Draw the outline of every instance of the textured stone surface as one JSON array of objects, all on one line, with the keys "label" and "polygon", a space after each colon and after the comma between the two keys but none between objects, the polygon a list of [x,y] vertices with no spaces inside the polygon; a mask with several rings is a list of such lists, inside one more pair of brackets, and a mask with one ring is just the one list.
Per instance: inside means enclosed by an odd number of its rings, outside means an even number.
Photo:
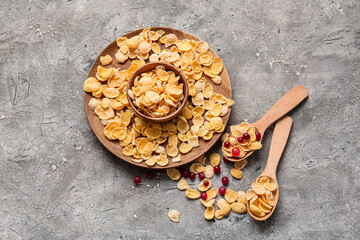
[{"label": "textured stone surface", "polygon": [[[0,87],[0,239],[104,239],[109,238],[132,239],[217,239],[266,237],[272,239],[355,239],[359,237],[360,193],[359,97],[360,61],[360,1],[329,0],[221,1],[79,1],[31,1],[1,1],[0,6]],[[203,217],[204,209],[199,201],[188,201],[183,192],[176,190],[176,183],[162,175],[153,180],[145,179],[145,170],[136,168],[117,159],[100,144],[90,129],[84,112],[82,86],[91,65],[101,50],[122,34],[146,26],[169,26],[187,31],[208,42],[222,58],[231,78],[235,104],[229,124],[235,124],[245,120],[252,122],[261,117],[284,93],[298,83],[309,89],[310,97],[291,113],[294,123],[290,138],[278,170],[278,178],[281,190],[279,204],[273,217],[265,223],[254,222],[248,215],[231,214],[221,221],[207,222]],[[229,187],[235,190],[246,190],[251,182],[265,167],[273,127],[265,135],[263,150],[251,156],[242,180],[231,179]],[[180,224],[169,222],[167,215],[170,208],[181,212]],[[136,175],[143,176],[143,183],[134,189],[132,179]],[[230,165],[222,164],[222,174],[229,175]],[[214,185],[220,187],[220,175],[213,178]],[[210,152],[221,151],[218,143]]]}]

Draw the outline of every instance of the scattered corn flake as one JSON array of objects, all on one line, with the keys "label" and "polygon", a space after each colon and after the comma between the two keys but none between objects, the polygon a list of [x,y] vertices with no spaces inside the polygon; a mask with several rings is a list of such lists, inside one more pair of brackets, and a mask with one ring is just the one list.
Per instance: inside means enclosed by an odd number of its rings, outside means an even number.
[{"label": "scattered corn flake", "polygon": [[191,173],[192,172],[196,174],[201,173],[199,172],[204,172],[206,170],[204,166],[201,164],[196,162],[192,164],[189,169]]},{"label": "scattered corn flake", "polygon": [[210,156],[210,164],[214,167],[219,165],[221,160],[220,154],[216,153],[212,153]]},{"label": "scattered corn flake", "polygon": [[233,202],[231,205],[231,210],[236,213],[241,214],[245,213],[247,209],[245,204],[244,204],[240,202]]},{"label": "scattered corn flake", "polygon": [[170,211],[169,211],[168,215],[169,219],[173,222],[179,222],[180,214],[181,213],[176,210],[172,210]]},{"label": "scattered corn flake", "polygon": [[196,199],[200,197],[200,192],[199,192],[196,190],[192,189],[188,189],[187,191],[186,189],[186,196],[190,199]]},{"label": "scattered corn flake", "polygon": [[[199,191],[202,191],[203,192],[208,190],[211,186],[211,181],[208,179],[203,179],[198,186]],[[208,186],[205,186],[204,183],[205,182],[207,181],[208,182]]]},{"label": "scattered corn flake", "polygon": [[245,159],[243,159],[234,163],[234,168],[238,169],[242,169],[246,166],[247,162],[247,160]]},{"label": "scattered corn flake", "polygon": [[215,199],[206,200],[200,199],[201,202],[205,207],[209,207],[213,206],[213,205],[215,201]]},{"label": "scattered corn flake", "polygon": [[205,177],[209,179],[213,177],[214,175],[214,170],[213,166],[209,165],[208,164],[205,168],[204,175],[205,173]]},{"label": "scattered corn flake", "polygon": [[187,182],[185,178],[183,177],[177,184],[178,189],[181,190],[186,190],[190,188],[190,187]]},{"label": "scattered corn flake", "polygon": [[212,199],[216,198],[217,194],[217,192],[218,192],[216,188],[211,188],[213,189],[210,189],[206,191],[207,197],[206,201],[210,201],[208,200]]},{"label": "scattered corn flake", "polygon": [[225,199],[228,203],[232,203],[236,201],[238,198],[238,193],[230,189],[227,189],[225,195],[224,194]]},{"label": "scattered corn flake", "polygon": [[207,207],[204,213],[204,215],[205,219],[210,220],[212,220],[213,219],[215,214],[215,210],[214,206],[209,206],[211,207]]},{"label": "scattered corn flake", "polygon": [[233,168],[230,170],[231,175],[235,178],[237,179],[241,179],[243,175],[243,173],[241,169]]},{"label": "scattered corn flake", "polygon": [[179,179],[181,175],[179,171],[180,170],[178,170],[175,168],[170,168],[166,169],[166,172],[169,178],[173,180],[177,180]]}]

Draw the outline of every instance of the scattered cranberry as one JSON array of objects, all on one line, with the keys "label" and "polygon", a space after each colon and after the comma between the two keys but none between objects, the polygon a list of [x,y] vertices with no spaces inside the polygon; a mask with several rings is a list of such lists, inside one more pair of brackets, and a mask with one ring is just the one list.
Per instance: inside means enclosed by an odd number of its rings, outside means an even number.
[{"label": "scattered cranberry", "polygon": [[191,172],[189,176],[190,179],[194,180],[196,176],[195,173]]},{"label": "scattered cranberry", "polygon": [[238,157],[240,154],[240,149],[236,147],[232,149],[232,155],[236,157]]},{"label": "scattered cranberry", "polygon": [[151,178],[155,178],[153,177],[155,176],[153,171],[149,171],[146,173],[147,177],[151,179]]},{"label": "scattered cranberry", "polygon": [[181,172],[185,170],[185,167],[184,166],[180,166],[179,168],[178,166],[178,170]]},{"label": "scattered cranberry", "polygon": [[201,193],[201,197],[200,195],[201,199],[206,200],[207,199],[207,195],[206,192]]},{"label": "scattered cranberry", "polygon": [[215,174],[219,174],[221,170],[220,166],[215,166],[214,168],[214,172]]},{"label": "scattered cranberry", "polygon": [[182,173],[183,178],[184,177],[188,177],[189,176],[189,172],[186,170],[185,169]]},{"label": "scattered cranberry", "polygon": [[239,143],[242,143],[244,140],[244,138],[242,137],[238,137],[237,139]]},{"label": "scattered cranberry", "polygon": [[250,135],[248,133],[244,133],[243,136],[244,139],[246,140],[250,139]]},{"label": "scattered cranberry", "polygon": [[205,175],[202,171],[200,174],[199,172],[199,179],[201,180],[205,179]]},{"label": "scattered cranberry", "polygon": [[227,177],[223,177],[222,179],[222,183],[225,185],[227,185],[229,183],[229,179]]},{"label": "scattered cranberry", "polygon": [[256,137],[256,141],[260,141],[261,139],[261,133],[259,132],[257,132],[255,133]]},{"label": "scattered cranberry", "polygon": [[139,176],[135,176],[134,179],[134,183],[138,184],[141,183],[141,178]]},{"label": "scattered cranberry", "polygon": [[209,186],[209,181],[204,181],[203,185],[206,187]]},{"label": "scattered cranberry", "polygon": [[226,192],[226,188],[224,187],[220,187],[219,190],[219,194],[224,195]]},{"label": "scattered cranberry", "polygon": [[223,157],[223,161],[226,163],[230,162],[229,161],[226,157]]},{"label": "scattered cranberry", "polygon": [[224,147],[227,148],[231,147],[230,146],[230,142],[229,141],[225,141],[224,143]]}]

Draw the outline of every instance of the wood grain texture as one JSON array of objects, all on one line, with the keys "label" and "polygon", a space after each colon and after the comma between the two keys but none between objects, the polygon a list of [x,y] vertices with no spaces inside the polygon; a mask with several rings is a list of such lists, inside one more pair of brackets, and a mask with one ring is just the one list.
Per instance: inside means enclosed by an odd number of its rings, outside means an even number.
[{"label": "wood grain texture", "polygon": [[[87,106],[92,97],[91,93],[84,93],[84,104],[85,110],[90,126],[98,139],[108,150],[121,159],[134,165],[146,168],[161,169],[180,166],[190,162],[208,151],[216,142],[220,137],[222,133],[214,133],[213,138],[207,142],[201,138],[199,138],[200,146],[191,150],[190,152],[184,155],[180,153],[181,157],[181,162],[174,163],[170,160],[167,166],[163,167],[156,165],[152,167],[147,166],[144,161],[141,163],[136,163],[132,161],[132,157],[123,156],[122,149],[124,149],[120,146],[118,141],[111,141],[104,135],[103,131],[104,127],[101,123],[99,117]],[[87,77],[96,77],[97,67],[100,63],[100,57],[108,54],[113,57],[113,62],[105,67],[112,67],[124,70],[128,69],[131,64],[131,60],[127,60],[124,64],[117,63],[114,56],[118,49],[115,40],[103,50],[98,56],[92,66]],[[222,94],[226,97],[232,99],[232,92],[231,83],[227,72],[225,66],[220,75],[222,79],[222,83],[219,85],[214,84],[209,77],[203,75],[206,79],[213,87],[215,92]],[[172,33],[176,35],[178,39],[201,40],[190,34],[177,29],[159,27],[155,27],[150,29],[156,31],[161,29],[165,31],[165,35]],[[139,34],[144,29],[138,29],[122,36],[129,38]],[[224,124],[227,124],[231,113],[231,108],[226,115],[222,117]],[[219,56],[210,48],[209,51],[214,58]],[[161,44],[159,44],[162,49],[166,48]],[[190,127],[192,124],[190,121],[189,123]]]}]

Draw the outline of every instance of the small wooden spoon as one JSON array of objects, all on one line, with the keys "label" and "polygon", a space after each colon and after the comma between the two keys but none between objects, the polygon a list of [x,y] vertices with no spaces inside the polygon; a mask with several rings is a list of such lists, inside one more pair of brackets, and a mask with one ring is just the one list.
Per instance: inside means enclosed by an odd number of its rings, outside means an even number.
[{"label": "small wooden spoon", "polygon": [[[261,133],[261,141],[265,132],[267,128],[279,119],[289,112],[305,99],[308,95],[308,92],[302,85],[298,85],[293,88],[280,99],[261,119],[254,123],[250,124],[255,127],[257,131]],[[250,156],[254,151],[250,151],[246,153],[244,157],[240,158],[236,157],[229,157],[225,155],[222,145],[222,152],[225,157],[230,161],[239,161],[246,158]]]},{"label": "small wooden spoon", "polygon": [[268,160],[265,168],[263,172],[257,177],[268,177],[272,183],[276,183],[277,187],[274,194],[274,205],[270,213],[265,214],[263,217],[259,217],[252,213],[249,209],[249,200],[247,203],[247,207],[249,215],[254,219],[258,221],[263,221],[269,218],[273,213],[278,201],[279,195],[279,189],[276,174],[277,167],[284,149],[286,145],[290,132],[293,120],[290,116],[285,116],[276,123],[272,138],[270,147]]}]

